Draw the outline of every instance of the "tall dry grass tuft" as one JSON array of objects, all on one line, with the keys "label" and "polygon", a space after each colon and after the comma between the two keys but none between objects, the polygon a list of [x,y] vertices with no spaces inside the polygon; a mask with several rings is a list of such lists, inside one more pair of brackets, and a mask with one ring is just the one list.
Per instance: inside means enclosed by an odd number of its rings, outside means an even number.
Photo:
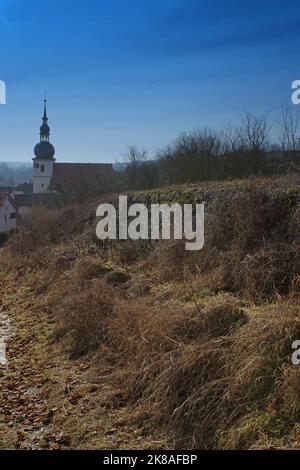
[{"label": "tall dry grass tuft", "polygon": [[[147,410],[151,405],[151,420],[168,426],[172,433],[177,434],[181,445],[186,446],[201,445],[208,448],[211,444],[214,434],[214,422],[218,424],[217,417],[221,411],[217,405],[223,393],[227,380],[225,371],[226,365],[226,352],[233,339],[234,332],[247,322],[247,317],[238,306],[238,302],[226,300],[213,303],[209,306],[202,305],[185,310],[167,308],[163,310],[156,305],[134,302],[118,303],[115,308],[115,314],[110,317],[107,330],[113,349],[117,351],[123,371],[121,376],[122,384],[131,398],[132,404],[143,403]],[[199,412],[200,416],[195,415]]]},{"label": "tall dry grass tuft", "polygon": [[75,263],[70,273],[71,278],[73,286],[77,286],[79,288],[83,288],[88,284],[90,280],[95,279],[101,279],[106,274],[113,269],[108,265],[99,257],[86,256],[83,258],[79,258]]},{"label": "tall dry grass tuft", "polygon": [[150,261],[157,271],[161,281],[178,280],[182,280],[184,276],[184,267],[186,255],[185,246],[185,242],[182,240],[175,240],[165,241],[157,242],[152,253],[150,257]]},{"label": "tall dry grass tuft", "polygon": [[206,230],[206,240],[204,250],[192,258],[192,262],[196,262],[201,273],[209,273],[212,287],[242,294],[249,299],[260,300],[271,300],[280,295],[287,295],[292,293],[295,281],[300,273],[300,248],[298,227],[299,217],[296,202],[292,194],[290,197],[279,194],[275,195],[255,189],[246,189],[237,193],[233,199],[229,200],[219,201],[212,206],[208,218]]},{"label": "tall dry grass tuft", "polygon": [[[168,427],[178,446],[192,448],[239,448],[247,442],[248,446],[256,443],[262,431],[268,435],[269,429],[262,417],[266,415],[268,424],[274,419],[284,423],[288,416],[280,404],[276,409],[276,398],[288,377],[288,386],[280,396],[285,408],[297,416],[300,411],[300,403],[297,397],[299,379],[291,363],[291,343],[300,336],[300,313],[298,304],[284,302],[276,307],[265,307],[265,311],[247,321],[243,312],[238,313],[235,305],[229,305],[228,301],[191,312],[172,312],[167,310],[159,313],[149,306],[127,305],[117,307],[116,317],[109,317],[108,335],[114,348],[119,351],[123,371],[122,384],[130,395],[133,404],[144,404],[152,422]],[[247,415],[252,423],[247,433],[242,423]],[[292,422],[285,431],[292,428]]]},{"label": "tall dry grass tuft", "polygon": [[57,317],[57,326],[52,336],[57,340],[64,338],[71,358],[76,358],[91,351],[95,351],[102,344],[107,342],[107,319],[112,314],[113,306],[113,298],[114,294],[111,288],[101,280],[94,279],[83,289],[79,286],[73,286],[73,288],[66,286],[62,290],[56,313]]}]

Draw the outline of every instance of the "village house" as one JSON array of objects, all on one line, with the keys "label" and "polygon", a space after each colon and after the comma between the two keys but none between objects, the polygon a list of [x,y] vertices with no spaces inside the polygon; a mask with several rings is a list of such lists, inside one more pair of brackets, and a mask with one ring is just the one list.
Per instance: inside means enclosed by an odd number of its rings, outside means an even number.
[{"label": "village house", "polygon": [[17,210],[17,206],[15,202],[12,198],[8,193],[1,192],[0,195],[0,234],[7,233],[16,228]]}]

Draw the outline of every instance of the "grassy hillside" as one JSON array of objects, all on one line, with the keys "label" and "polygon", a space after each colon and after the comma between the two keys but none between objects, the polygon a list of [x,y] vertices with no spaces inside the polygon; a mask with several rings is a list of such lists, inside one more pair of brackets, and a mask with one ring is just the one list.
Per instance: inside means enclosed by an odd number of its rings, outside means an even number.
[{"label": "grassy hillside", "polygon": [[100,242],[95,235],[97,201],[52,211],[37,208],[27,222],[0,252],[0,308],[11,316],[14,333],[8,347],[9,367],[0,371],[0,448],[175,448],[232,449],[265,448],[300,448],[300,367],[291,363],[292,342],[300,338],[300,235],[299,180],[278,178],[180,187],[132,194],[134,200],[153,202],[159,200],[186,202],[209,198],[204,249],[199,252],[186,252],[182,241],[141,242]]}]

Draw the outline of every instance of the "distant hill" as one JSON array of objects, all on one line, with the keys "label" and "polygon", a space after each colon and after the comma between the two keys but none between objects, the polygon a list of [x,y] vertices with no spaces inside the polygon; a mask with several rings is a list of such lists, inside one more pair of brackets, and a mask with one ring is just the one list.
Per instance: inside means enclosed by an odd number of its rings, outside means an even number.
[{"label": "distant hill", "polygon": [[32,166],[30,163],[18,162],[0,162],[0,187],[8,185],[13,186],[32,181]]}]

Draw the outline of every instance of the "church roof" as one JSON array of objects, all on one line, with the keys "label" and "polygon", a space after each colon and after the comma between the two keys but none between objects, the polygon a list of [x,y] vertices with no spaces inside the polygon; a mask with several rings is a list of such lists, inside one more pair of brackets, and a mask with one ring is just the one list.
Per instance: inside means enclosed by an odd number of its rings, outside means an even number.
[{"label": "church roof", "polygon": [[16,187],[15,190],[26,194],[32,194],[33,192],[33,184],[31,183],[26,183],[28,182],[21,184]]},{"label": "church roof", "polygon": [[55,199],[55,194],[47,193],[27,193],[25,194],[15,194],[14,199],[16,203],[19,208],[24,207],[30,208],[31,207],[39,205],[47,205],[51,207],[52,202],[54,208]]},{"label": "church roof", "polygon": [[19,208],[20,207],[31,207],[33,206],[34,198],[35,195],[32,193],[28,193],[26,194],[16,194],[15,196],[15,200]]},{"label": "church roof", "polygon": [[100,182],[112,176],[114,172],[112,164],[108,164],[100,163],[102,164],[84,163],[54,163],[53,168],[53,173],[50,185],[50,189],[55,189],[67,187],[75,187],[79,185],[87,184],[95,182]]}]

